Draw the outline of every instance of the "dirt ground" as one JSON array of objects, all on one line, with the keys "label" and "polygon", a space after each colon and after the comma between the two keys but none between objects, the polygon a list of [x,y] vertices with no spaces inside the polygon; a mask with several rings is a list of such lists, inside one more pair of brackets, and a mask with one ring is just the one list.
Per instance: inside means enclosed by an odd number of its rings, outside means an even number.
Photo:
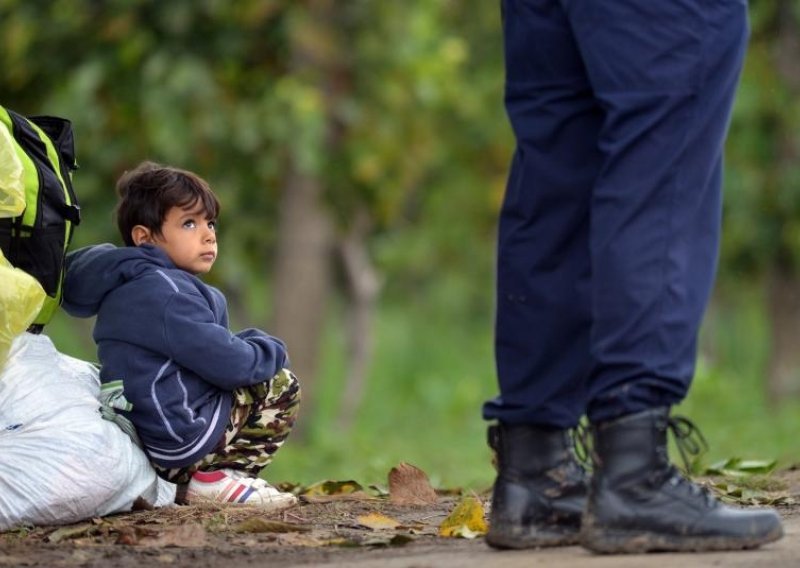
[{"label": "dirt ground", "polygon": [[[733,491],[729,483],[727,491],[746,502],[773,502],[785,520],[785,537],[780,541],[753,551],[694,554],[660,554],[647,556],[596,556],[577,546],[546,550],[501,552],[488,548],[480,535],[475,538],[447,538],[439,536],[439,527],[465,496],[441,494],[435,504],[419,506],[393,504],[387,499],[366,494],[318,496],[304,499],[298,507],[267,516],[252,507],[187,506],[122,514],[62,527],[26,527],[0,534],[0,567],[11,566],[47,567],[72,566],[130,568],[146,566],[202,567],[263,566],[389,567],[418,568],[484,566],[516,568],[535,566],[562,567],[591,566],[595,568],[641,566],[653,560],[664,566],[756,566],[797,565],[800,551],[800,469],[774,474],[756,490]],[[487,495],[476,496],[485,503]]]}]

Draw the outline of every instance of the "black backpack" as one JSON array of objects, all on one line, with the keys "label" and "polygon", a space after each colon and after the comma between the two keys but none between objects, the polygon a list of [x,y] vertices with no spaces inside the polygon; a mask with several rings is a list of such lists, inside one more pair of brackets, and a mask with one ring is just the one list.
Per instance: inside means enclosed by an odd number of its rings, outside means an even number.
[{"label": "black backpack", "polygon": [[50,320],[60,304],[66,252],[72,237],[73,228],[80,223],[80,210],[72,185],[71,174],[77,167],[71,123],[66,119],[48,116],[26,117],[0,106],[0,128],[6,127],[13,138],[16,153],[22,163],[25,192],[25,208],[19,217],[0,218],[0,249],[12,265],[32,275],[39,281],[47,295],[44,306],[28,331],[37,332]]}]

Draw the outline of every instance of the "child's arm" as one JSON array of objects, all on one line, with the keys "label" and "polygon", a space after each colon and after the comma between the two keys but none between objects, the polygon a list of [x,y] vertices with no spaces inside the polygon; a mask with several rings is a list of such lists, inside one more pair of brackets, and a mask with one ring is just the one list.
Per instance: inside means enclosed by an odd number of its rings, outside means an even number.
[{"label": "child's arm", "polygon": [[225,327],[217,323],[204,297],[181,293],[173,296],[165,306],[164,335],[170,356],[180,365],[190,369],[209,382],[225,390],[232,390],[239,387],[266,381],[287,365],[286,349],[282,341],[256,330],[250,330],[237,336]]}]

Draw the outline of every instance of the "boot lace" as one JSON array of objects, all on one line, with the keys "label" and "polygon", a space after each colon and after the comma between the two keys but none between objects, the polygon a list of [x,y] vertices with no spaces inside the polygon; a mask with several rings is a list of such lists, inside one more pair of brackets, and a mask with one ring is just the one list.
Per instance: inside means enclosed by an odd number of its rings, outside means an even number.
[{"label": "boot lace", "polygon": [[695,459],[705,453],[709,447],[705,438],[697,426],[690,419],[680,416],[672,416],[668,418],[667,427],[672,434],[677,448],[684,466],[684,470],[687,475],[691,475],[692,471],[692,466]]},{"label": "boot lace", "polygon": [[[667,429],[671,432],[685,469],[683,473],[673,465],[669,465],[667,483],[674,487],[685,486],[690,494],[704,499],[706,505],[710,507],[714,505],[716,500],[708,489],[694,482],[690,479],[693,461],[708,450],[708,443],[699,428],[689,419],[681,416],[670,416],[667,422]],[[664,454],[663,459],[669,463],[668,457]]]},{"label": "boot lace", "polygon": [[571,432],[575,457],[581,466],[587,471],[591,471],[593,467],[593,454],[591,442],[591,427],[585,422],[581,420]]},{"label": "boot lace", "polygon": [[[667,429],[672,435],[683,465],[683,471],[671,464],[665,447],[661,450],[663,454],[661,458],[666,466],[665,476],[659,476],[663,481],[674,487],[685,486],[691,494],[703,498],[707,506],[712,507],[716,501],[708,489],[691,481],[692,464],[695,459],[705,453],[709,447],[707,441],[697,426],[688,418],[681,416],[670,416],[667,421]],[[592,444],[592,427],[582,421],[572,432],[575,456],[586,470],[590,470],[599,458],[595,454]]]},{"label": "boot lace", "polygon": [[[704,454],[709,448],[707,441],[697,426],[690,419],[680,416],[670,416],[667,422],[667,428],[672,434],[677,448],[684,466],[684,473],[689,476],[692,472],[692,464],[694,459]],[[591,437],[592,427],[581,421],[571,432],[575,455],[578,461],[586,468],[590,468],[595,460]],[[666,453],[663,458],[668,461]]]}]

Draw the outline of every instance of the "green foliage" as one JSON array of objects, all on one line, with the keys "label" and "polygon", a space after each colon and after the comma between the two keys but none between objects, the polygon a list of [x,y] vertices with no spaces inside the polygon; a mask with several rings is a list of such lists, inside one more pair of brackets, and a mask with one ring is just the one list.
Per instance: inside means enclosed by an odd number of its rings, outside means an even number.
[{"label": "green foliage", "polygon": [[[378,352],[371,370],[369,390],[352,432],[341,433],[336,424],[342,378],[339,330],[333,327],[327,333],[328,365],[321,384],[321,408],[315,417],[301,415],[299,419],[315,421],[311,437],[307,442],[290,439],[266,472],[268,479],[306,484],[323,479],[355,479],[363,484],[384,483],[389,469],[403,460],[427,471],[435,487],[466,487],[482,491],[492,482],[494,473],[485,435],[486,424],[480,418],[480,404],[495,394],[490,317],[464,318],[455,325],[447,307],[430,303],[436,292],[417,296],[419,307],[392,304],[381,308],[377,333]],[[800,403],[792,402],[778,408],[769,407],[763,395],[761,369],[767,343],[763,312],[759,311],[760,294],[750,288],[729,293],[730,310],[714,311],[704,330],[704,351],[693,386],[687,399],[674,412],[691,418],[702,431],[710,446],[697,472],[721,465],[763,473],[772,468],[782,469],[798,463],[795,434],[800,430]],[[739,488],[748,483],[737,480]]]},{"label": "green foliage", "polygon": [[763,475],[771,473],[777,465],[777,460],[743,460],[735,457],[725,459],[710,465],[703,473],[711,475],[723,475],[733,477],[740,477],[761,474]]},{"label": "green foliage", "polygon": [[[74,120],[81,170],[75,178],[86,219],[74,244],[118,240],[110,220],[114,180],[144,157],[193,169],[208,179],[224,203],[220,230],[223,255],[234,254],[237,262],[222,264],[212,277],[216,283],[238,282],[241,270],[263,272],[264,260],[272,256],[276,242],[275,217],[288,162],[325,180],[327,202],[344,228],[357,210],[368,209],[375,232],[409,253],[382,255],[378,262],[388,281],[408,293],[408,274],[469,265],[477,253],[488,261],[495,217],[505,176],[512,138],[502,111],[502,73],[498,6],[473,0],[466,5],[445,0],[407,5],[358,0],[321,14],[314,2],[247,0],[234,4],[216,1],[156,3],[143,0],[77,1],[70,4],[7,0],[0,5],[4,104],[22,112],[59,114]],[[487,278],[474,279],[473,291],[481,290]]]},{"label": "green foliage", "polygon": [[[321,380],[320,404],[316,416],[300,416],[300,420],[314,421],[309,441],[289,439],[265,474],[271,481],[287,480],[307,484],[324,479],[355,479],[364,484],[385,484],[389,470],[401,462],[412,463],[427,472],[434,487],[464,486],[484,490],[494,479],[490,453],[486,443],[486,425],[479,416],[481,403],[495,393],[495,383],[491,350],[490,327],[485,320],[468,320],[457,326],[445,315],[423,304],[418,307],[400,306],[381,309],[377,332],[377,349],[366,396],[351,432],[342,432],[336,422],[341,396],[341,367],[328,366]],[[335,361],[340,351],[338,329],[332,328],[328,330],[328,350]]]},{"label": "green foliage", "polygon": [[[85,214],[74,245],[118,240],[110,218],[116,177],[145,157],[198,171],[211,182],[224,204],[220,226],[221,257],[209,280],[227,292],[235,325],[265,325],[271,307],[269,270],[276,243],[279,202],[289,164],[324,181],[326,202],[341,231],[362,210],[372,219],[368,246],[384,282],[367,395],[352,432],[340,434],[335,427],[345,366],[341,308],[331,310],[316,415],[301,417],[312,424],[308,443],[289,442],[272,468],[271,479],[311,482],[327,477],[381,482],[391,466],[406,460],[428,471],[435,485],[486,487],[493,477],[479,405],[496,391],[491,349],[495,223],[513,144],[502,106],[502,61],[499,8],[495,2],[440,0],[420,2],[245,0],[150,1],[146,0],[0,0],[0,87],[4,104],[21,112],[63,115],[74,121],[80,170],[74,176]],[[799,15],[784,1],[751,1],[752,40],[736,104],[728,144],[721,279],[723,291],[744,280],[756,282],[776,264],[795,266],[800,260],[800,162],[797,158],[800,106],[797,83],[780,60],[797,61],[787,39]],[[737,456],[790,462],[800,408],[794,403],[772,411],[762,397],[761,381],[767,354],[766,325],[754,284],[743,299],[722,298],[707,325],[701,364],[695,386],[681,410],[697,420],[711,443],[710,460]],[[88,325],[61,316],[51,326],[51,334],[64,352],[94,360]]]},{"label": "green foliage", "polygon": [[[465,433],[483,450],[463,452],[463,458],[486,454],[478,401],[493,391],[490,318],[494,223],[506,173],[512,138],[502,110],[502,62],[498,6],[476,0],[423,2],[412,5],[358,0],[338,5],[317,1],[245,0],[233,4],[216,0],[160,2],[129,0],[54,2],[3,0],[0,4],[0,59],[4,104],[22,112],[59,114],[73,120],[81,170],[74,176],[85,216],[73,246],[118,239],[111,218],[115,179],[145,157],[195,170],[211,182],[223,204],[220,226],[221,258],[209,279],[227,292],[235,325],[264,325],[270,312],[268,266],[275,249],[278,207],[289,164],[324,181],[325,199],[343,231],[355,213],[366,209],[372,219],[371,252],[384,281],[386,315],[379,323],[376,363],[370,375],[368,398],[353,434],[353,442],[382,473],[407,455],[409,439],[396,436],[420,410],[454,447]],[[340,315],[329,322],[329,342],[323,362],[322,397],[327,402],[312,419],[319,456],[338,451],[329,428],[336,416],[344,362]],[[48,330],[64,352],[95,360],[89,333],[91,324],[59,316]],[[474,470],[451,458],[448,463],[423,459],[419,465],[444,479],[459,477],[451,472]],[[375,453],[369,430],[385,437]],[[460,378],[459,389],[452,389],[453,377]]]},{"label": "green foliage", "polygon": [[692,387],[687,398],[675,411],[694,420],[704,433],[710,448],[703,465],[707,467],[732,457],[747,461],[754,460],[777,461],[777,468],[784,468],[798,463],[800,459],[796,450],[796,436],[800,428],[800,401],[790,400],[777,407],[769,406],[763,387],[763,377],[768,348],[767,323],[762,308],[762,291],[757,285],[745,285],[740,287],[727,289],[723,306],[717,305],[710,313],[704,327],[704,347]]},{"label": "green foliage", "polygon": [[788,0],[760,0],[751,4],[752,36],[734,110],[727,146],[726,195],[722,255],[722,278],[738,280],[742,275],[758,276],[777,266],[790,271],[800,268],[800,136],[800,76],[796,64],[800,51],[795,40],[800,18],[795,2]]}]

